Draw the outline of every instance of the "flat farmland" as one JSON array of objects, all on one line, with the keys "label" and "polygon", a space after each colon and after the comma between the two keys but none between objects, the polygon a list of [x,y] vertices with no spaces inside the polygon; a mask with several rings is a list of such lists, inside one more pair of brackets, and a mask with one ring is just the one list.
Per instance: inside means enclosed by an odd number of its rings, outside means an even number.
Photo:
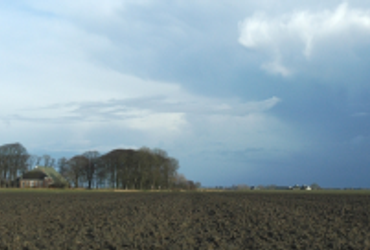
[{"label": "flat farmland", "polygon": [[254,192],[236,193],[231,192],[209,193],[204,192],[184,193],[162,193],[136,192],[130,193],[108,192],[52,192],[0,192],[0,249],[64,249],[208,249],[340,249],[370,249],[370,195],[354,193],[264,192]]}]

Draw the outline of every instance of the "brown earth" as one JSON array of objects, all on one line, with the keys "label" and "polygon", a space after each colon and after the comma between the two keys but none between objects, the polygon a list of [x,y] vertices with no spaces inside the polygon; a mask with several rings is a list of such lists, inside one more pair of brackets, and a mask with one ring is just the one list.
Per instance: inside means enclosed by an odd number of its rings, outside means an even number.
[{"label": "brown earth", "polygon": [[92,193],[11,192],[0,192],[0,250],[27,249],[157,249],[257,249],[370,249],[370,195],[287,193],[135,193]]}]

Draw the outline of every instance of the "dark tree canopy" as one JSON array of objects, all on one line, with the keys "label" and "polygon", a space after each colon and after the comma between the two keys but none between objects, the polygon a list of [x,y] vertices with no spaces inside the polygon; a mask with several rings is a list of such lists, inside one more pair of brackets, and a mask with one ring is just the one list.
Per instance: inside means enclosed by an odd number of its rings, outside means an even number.
[{"label": "dark tree canopy", "polygon": [[0,187],[12,187],[16,185],[15,181],[18,176],[26,171],[28,167],[27,163],[29,156],[25,147],[19,143],[15,143],[11,144],[6,144],[0,147]]},{"label": "dark tree canopy", "polygon": [[29,155],[24,147],[19,143],[0,145],[0,185],[8,187],[15,186],[17,177],[27,171],[32,169],[34,165],[48,167],[57,167],[61,175],[75,188],[83,187],[92,188],[136,189],[171,189],[175,188],[194,189],[200,185],[195,185],[193,181],[188,181],[183,174],[178,174],[179,164],[178,160],[168,155],[166,151],[157,148],[153,149],[143,147],[137,150],[131,149],[115,149],[105,154],[101,154],[97,151],[88,151],[80,155],[77,155],[69,159],[63,157],[57,160],[46,154],[42,156]]}]

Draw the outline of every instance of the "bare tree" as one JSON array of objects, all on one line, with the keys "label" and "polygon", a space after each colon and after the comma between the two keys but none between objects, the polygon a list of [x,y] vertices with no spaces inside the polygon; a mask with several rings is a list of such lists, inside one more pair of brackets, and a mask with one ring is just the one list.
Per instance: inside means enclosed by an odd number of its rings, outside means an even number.
[{"label": "bare tree", "polygon": [[151,187],[152,189],[160,186],[163,182],[164,173],[163,169],[167,159],[167,153],[163,150],[159,149],[155,149],[151,152],[153,153],[153,158],[151,166],[150,175],[151,173]]},{"label": "bare tree", "polygon": [[43,161],[43,166],[45,167],[49,167],[51,166],[50,162],[51,164],[51,156],[46,154],[42,156],[44,163]]},{"label": "bare tree", "polygon": [[176,188],[185,189],[189,188],[188,187],[188,181],[185,176],[184,174],[176,174],[174,177],[174,184]]},{"label": "bare tree", "polygon": [[130,188],[139,189],[158,188],[167,189],[172,187],[176,181],[175,178],[179,165],[178,160],[168,156],[164,150],[158,149],[152,150],[146,147],[142,147],[140,150],[124,149],[115,149],[99,157],[101,158],[99,170],[94,174],[101,184],[104,178],[110,183],[110,187],[115,188]]},{"label": "bare tree", "polygon": [[177,170],[179,169],[179,163],[177,159],[170,157],[167,162],[168,166],[168,184],[168,188],[171,190],[175,182],[177,174]]},{"label": "bare tree", "polygon": [[76,155],[78,156],[75,156],[69,160],[68,161],[66,166],[64,170],[62,171],[67,178],[73,182],[75,188],[78,188],[79,186],[79,182],[83,176],[83,170],[82,170],[88,162],[87,158],[81,155]]},{"label": "bare tree", "polygon": [[71,176],[69,172],[68,159],[64,157],[63,157],[59,159],[57,163],[58,170],[59,172],[69,183],[72,182]]},{"label": "bare tree", "polygon": [[39,166],[40,166],[41,162],[42,162],[43,158],[42,156],[37,156],[36,160],[36,164],[34,165]]},{"label": "bare tree", "polygon": [[111,183],[111,187],[116,188],[128,188],[135,183],[135,156],[134,158],[135,151],[131,149],[116,149],[106,154],[101,157],[103,167],[107,170],[106,174]]},{"label": "bare tree", "polygon": [[153,159],[153,155],[150,149],[146,147],[141,147],[137,152],[136,156],[137,160],[136,159],[139,175],[138,173],[139,179],[139,185],[140,189],[144,189],[148,188],[148,186],[150,175],[151,164]]},{"label": "bare tree", "polygon": [[88,188],[91,189],[93,179],[95,178],[96,173],[97,173],[100,166],[100,161],[99,156],[100,158],[100,153],[96,151],[88,151],[83,154],[83,155],[87,160],[87,164],[85,164],[82,168],[82,173],[85,177],[88,183]]},{"label": "bare tree", "polygon": [[100,160],[99,168],[97,169],[96,178],[96,188],[102,187],[103,183],[105,188],[106,187],[107,179],[108,172],[100,157],[99,162]]},{"label": "bare tree", "polygon": [[48,167],[55,167],[56,161],[56,159],[55,158],[51,158],[50,161],[49,165],[45,166]]},{"label": "bare tree", "polygon": [[32,170],[37,160],[37,156],[35,155],[31,155],[28,157],[27,164],[28,170]]},{"label": "bare tree", "polygon": [[[114,152],[112,151],[100,157],[102,165],[102,169],[99,172],[99,176],[103,176],[103,175],[108,179],[110,187],[112,188],[116,188],[117,186],[116,187],[117,181],[116,183],[117,177],[117,165],[115,161]],[[104,171],[104,175],[103,173]]]},{"label": "bare tree", "polygon": [[15,186],[16,184],[15,182],[18,175],[23,172],[27,170],[27,162],[29,155],[24,147],[19,143],[14,143],[12,144],[7,144],[0,147],[0,180],[2,186]]}]

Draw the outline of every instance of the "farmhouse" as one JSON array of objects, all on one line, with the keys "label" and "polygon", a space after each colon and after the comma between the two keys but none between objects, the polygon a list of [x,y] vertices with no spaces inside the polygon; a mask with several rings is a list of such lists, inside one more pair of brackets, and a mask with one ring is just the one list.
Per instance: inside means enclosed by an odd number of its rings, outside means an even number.
[{"label": "farmhouse", "polygon": [[52,167],[40,167],[36,166],[35,169],[34,169],[23,174],[18,180],[18,184],[20,188],[39,188],[60,187],[64,187],[69,186],[69,183]]}]

